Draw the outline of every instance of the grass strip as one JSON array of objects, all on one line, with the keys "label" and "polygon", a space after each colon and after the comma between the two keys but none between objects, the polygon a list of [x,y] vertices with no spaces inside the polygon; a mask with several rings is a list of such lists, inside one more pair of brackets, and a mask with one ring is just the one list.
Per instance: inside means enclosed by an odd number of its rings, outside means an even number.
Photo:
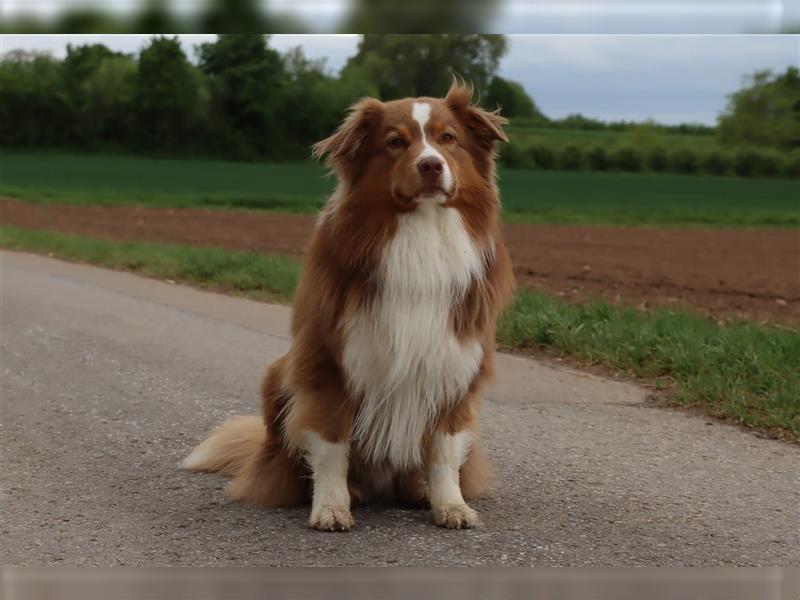
[{"label": "grass strip", "polygon": [[498,326],[498,342],[511,348],[531,351],[540,350],[613,369],[624,374],[651,381],[657,387],[671,390],[665,396],[671,404],[699,408],[714,417],[757,428],[800,441],[800,332],[781,328],[745,323],[720,324],[709,318],[688,312],[662,309],[645,312],[636,309],[614,306],[602,301],[593,301],[576,305],[544,294],[521,291]]},{"label": "grass strip", "polygon": [[189,283],[196,286],[244,295],[265,301],[290,302],[300,271],[298,261],[289,258],[252,252],[230,251],[214,247],[204,247],[174,244],[127,242],[92,238],[43,230],[32,230],[0,225],[0,246],[10,249],[46,254],[59,258],[117,269],[129,270],[151,277]]},{"label": "grass strip", "polygon": [[[684,311],[660,310],[647,312],[596,301],[573,305],[551,296],[530,291],[520,291],[498,326],[498,343],[509,348],[566,357],[585,364],[599,365],[649,382],[669,392],[664,395],[671,404],[699,408],[711,416],[763,430],[800,442],[800,331],[746,323],[719,324],[711,319]],[[43,253],[65,259],[138,272],[142,274],[269,301],[289,302],[301,271],[297,260],[254,252],[234,252],[208,247],[104,240],[46,231],[2,226],[0,230],[0,245],[6,248]]]}]

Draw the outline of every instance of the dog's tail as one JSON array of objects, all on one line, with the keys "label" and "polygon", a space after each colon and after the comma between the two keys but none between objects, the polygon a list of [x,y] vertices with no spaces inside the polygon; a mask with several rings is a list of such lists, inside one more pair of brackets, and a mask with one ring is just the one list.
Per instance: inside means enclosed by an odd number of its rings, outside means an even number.
[{"label": "dog's tail", "polygon": [[247,504],[271,507],[285,507],[298,505],[306,501],[309,495],[308,478],[301,464],[294,461],[277,440],[268,440],[268,430],[263,420],[256,416],[241,416],[227,421],[215,429],[207,439],[197,446],[181,464],[183,468],[192,471],[217,473],[232,479],[226,490],[227,495],[234,500]]},{"label": "dog's tail", "polygon": [[263,420],[257,416],[241,416],[228,420],[216,428],[207,439],[198,445],[181,463],[182,468],[193,471],[216,473],[229,477],[234,477],[241,472],[247,462],[260,453],[266,442],[267,431]]}]

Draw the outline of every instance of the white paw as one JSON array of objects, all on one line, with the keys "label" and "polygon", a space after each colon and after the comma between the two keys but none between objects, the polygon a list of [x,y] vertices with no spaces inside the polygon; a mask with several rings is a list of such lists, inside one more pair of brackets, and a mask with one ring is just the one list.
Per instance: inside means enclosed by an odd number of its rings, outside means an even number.
[{"label": "white paw", "polygon": [[325,505],[312,511],[309,524],[312,528],[323,531],[349,531],[354,525],[354,520],[348,508],[342,506],[330,505]]},{"label": "white paw", "polygon": [[477,512],[465,504],[446,504],[433,507],[433,519],[436,525],[450,529],[466,529],[473,528],[479,525],[480,521]]}]

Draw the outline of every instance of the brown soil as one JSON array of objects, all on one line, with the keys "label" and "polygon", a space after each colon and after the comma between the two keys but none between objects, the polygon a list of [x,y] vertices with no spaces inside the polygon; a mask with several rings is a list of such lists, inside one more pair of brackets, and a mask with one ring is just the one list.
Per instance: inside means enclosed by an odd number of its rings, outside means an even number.
[{"label": "brown soil", "polygon": [[[580,300],[592,296],[638,306],[678,306],[694,308],[718,317],[744,318],[795,325],[800,324],[800,233],[796,230],[744,229],[581,227],[540,225],[506,225],[505,234],[519,284]],[[160,241],[219,246],[230,249],[267,251],[301,256],[314,222],[313,216],[192,209],[122,208],[32,204],[0,199],[0,214],[4,224],[61,231],[114,239]]]}]

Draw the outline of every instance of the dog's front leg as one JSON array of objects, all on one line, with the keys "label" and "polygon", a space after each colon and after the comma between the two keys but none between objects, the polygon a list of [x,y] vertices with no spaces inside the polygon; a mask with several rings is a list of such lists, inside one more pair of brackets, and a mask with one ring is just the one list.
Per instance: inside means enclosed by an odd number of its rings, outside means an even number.
[{"label": "dog's front leg", "polygon": [[453,434],[437,431],[433,435],[427,470],[427,479],[434,522],[439,526],[456,529],[476,527],[479,523],[478,514],[467,505],[463,498],[460,486],[459,471],[469,452],[473,433],[466,429]]},{"label": "dog's front leg", "polygon": [[334,443],[326,441],[318,434],[307,430],[304,434],[305,442],[305,456],[311,471],[313,484],[312,507],[309,525],[316,529],[328,531],[348,531],[355,525],[350,510],[350,497],[347,480],[348,470],[349,441]]}]

